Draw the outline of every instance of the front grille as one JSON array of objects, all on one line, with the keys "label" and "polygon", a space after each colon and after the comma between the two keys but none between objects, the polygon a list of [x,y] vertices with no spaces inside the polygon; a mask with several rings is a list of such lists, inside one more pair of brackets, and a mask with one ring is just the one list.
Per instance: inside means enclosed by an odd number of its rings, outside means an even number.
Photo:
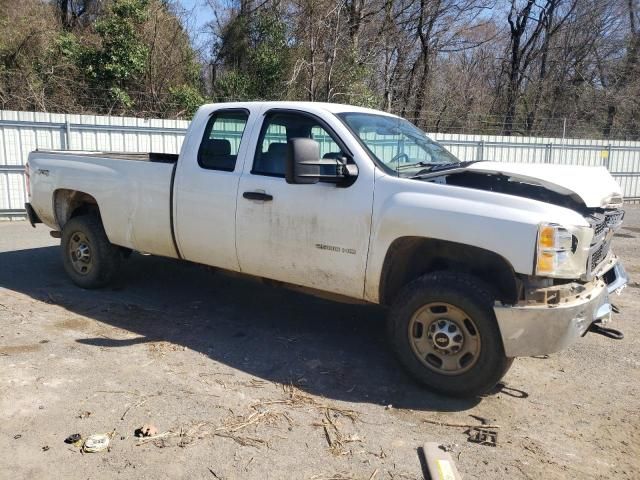
[{"label": "front grille", "polygon": [[606,257],[608,253],[609,249],[609,245],[606,243],[601,243],[591,255],[591,262],[592,270],[596,268]]},{"label": "front grille", "polygon": [[612,210],[614,211],[609,211],[605,213],[606,223],[609,227],[613,228],[619,226],[622,222],[625,213],[624,210]]},{"label": "front grille", "polygon": [[594,227],[594,237],[598,237],[603,233],[604,233],[607,228],[607,222],[604,220],[599,223],[597,223]]},{"label": "front grille", "polygon": [[591,252],[589,263],[591,273],[606,259],[609,252],[611,244],[612,235],[607,235],[610,230],[616,231],[620,228],[624,214],[624,210],[611,210],[604,213],[592,213],[587,219],[593,228],[594,232],[593,242],[590,248]]}]

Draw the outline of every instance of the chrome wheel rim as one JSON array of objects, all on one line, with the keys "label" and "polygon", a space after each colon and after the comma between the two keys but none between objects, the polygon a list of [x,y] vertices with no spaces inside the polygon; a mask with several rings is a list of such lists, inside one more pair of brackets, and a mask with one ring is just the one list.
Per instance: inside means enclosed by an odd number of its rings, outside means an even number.
[{"label": "chrome wheel rim", "polygon": [[423,306],[415,312],[410,321],[408,335],[413,352],[421,362],[430,369],[438,373],[446,375],[459,375],[471,369],[477,362],[481,349],[481,340],[477,327],[471,318],[461,309],[453,305],[443,302],[435,302]]},{"label": "chrome wheel rim", "polygon": [[89,274],[93,266],[91,246],[89,239],[83,232],[75,232],[71,234],[67,251],[74,271],[81,275],[85,275]]}]

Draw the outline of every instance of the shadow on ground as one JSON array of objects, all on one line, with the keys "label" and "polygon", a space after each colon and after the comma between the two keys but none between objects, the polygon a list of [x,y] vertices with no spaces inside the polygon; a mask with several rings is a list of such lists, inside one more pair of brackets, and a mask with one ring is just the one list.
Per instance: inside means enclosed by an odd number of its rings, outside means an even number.
[{"label": "shadow on ground", "polygon": [[213,360],[272,382],[297,382],[301,388],[309,393],[337,400],[369,403],[421,410],[457,411],[470,408],[480,400],[455,400],[433,394],[418,385],[404,373],[387,346],[384,325],[385,311],[379,307],[336,303],[214,271],[202,266],[151,256],[133,255],[125,265],[115,285],[106,289],[89,291],[74,286],[63,271],[58,246],[0,253],[0,286],[26,294],[36,299],[58,304],[70,311],[140,335],[132,340],[119,340],[100,337],[76,340],[87,345],[117,349],[136,343],[155,341],[171,342],[205,354]]}]

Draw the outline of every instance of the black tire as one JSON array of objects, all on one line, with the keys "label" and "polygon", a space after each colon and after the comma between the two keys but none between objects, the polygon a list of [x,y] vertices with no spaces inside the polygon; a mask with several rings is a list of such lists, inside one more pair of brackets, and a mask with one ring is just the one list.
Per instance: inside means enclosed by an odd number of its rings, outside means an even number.
[{"label": "black tire", "polygon": [[[93,289],[105,286],[112,280],[118,271],[122,257],[120,248],[110,243],[106,235],[101,221],[96,214],[88,214],[75,217],[69,220],[64,226],[62,234],[61,245],[64,269],[75,284],[86,289]],[[79,248],[85,248],[89,250],[82,250],[88,253],[88,261],[83,263],[77,253]]]},{"label": "black tire", "polygon": [[[502,340],[493,310],[493,298],[479,280],[470,275],[451,272],[437,272],[422,276],[404,287],[391,308],[388,320],[389,338],[401,362],[413,377],[433,391],[450,396],[461,397],[477,396],[492,390],[509,369],[514,359],[505,356]],[[450,359],[437,348],[437,341],[432,329],[442,326],[441,319],[436,319],[425,328],[420,316],[445,316],[456,311],[471,320],[473,328],[467,328],[467,319],[462,320],[463,330],[459,331],[473,337],[473,345],[477,352],[472,355],[467,367],[460,367],[459,374],[454,370],[444,373],[443,367],[438,365],[439,358]],[[436,356],[428,352],[424,359],[417,353],[420,349],[415,345],[427,345],[427,349],[435,349]],[[436,304],[450,305],[451,309],[441,307]],[[455,359],[456,367],[463,360]],[[470,340],[463,335],[463,342]],[[453,347],[458,348],[462,354],[462,347]],[[449,344],[449,340],[440,340]]]}]

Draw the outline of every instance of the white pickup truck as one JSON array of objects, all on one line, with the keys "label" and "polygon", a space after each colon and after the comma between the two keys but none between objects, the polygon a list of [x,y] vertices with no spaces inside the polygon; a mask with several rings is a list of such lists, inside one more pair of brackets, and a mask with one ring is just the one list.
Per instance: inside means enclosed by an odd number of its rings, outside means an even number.
[{"label": "white pickup truck", "polygon": [[64,267],[73,281],[82,288],[102,287],[114,277],[121,262],[134,250],[218,267],[336,297],[388,306],[388,336],[403,365],[421,382],[441,393],[459,396],[477,395],[492,389],[507,371],[514,357],[547,354],[561,350],[591,330],[614,338],[621,333],[602,326],[612,317],[611,292],[620,292],[628,278],[610,247],[613,234],[621,226],[623,215],[621,190],[605,168],[486,162],[461,162],[408,121],[387,113],[345,105],[296,102],[217,103],[200,107],[189,128],[179,155],[65,151],[37,151],[30,153],[26,169],[30,190],[27,210],[32,224],[41,222],[54,229],[53,236],[61,238]]}]

